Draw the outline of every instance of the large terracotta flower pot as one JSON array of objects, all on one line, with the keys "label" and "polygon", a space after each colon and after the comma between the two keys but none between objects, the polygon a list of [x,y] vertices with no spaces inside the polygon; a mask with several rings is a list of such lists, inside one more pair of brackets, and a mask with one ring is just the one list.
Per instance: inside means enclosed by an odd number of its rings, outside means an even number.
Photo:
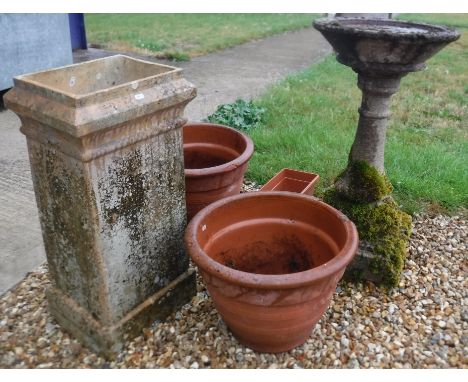
[{"label": "large terracotta flower pot", "polygon": [[239,193],[243,182],[243,178],[253,151],[253,141],[244,134],[232,128],[222,125],[206,123],[187,123],[183,129],[183,138],[187,213],[189,220],[199,211],[214,201]]},{"label": "large terracotta flower pot", "polygon": [[189,254],[198,267],[218,311],[239,341],[252,349],[265,352],[280,352],[290,350],[306,341],[315,325],[327,308],[337,284],[356,252],[358,244],[358,235],[354,224],[339,211],[313,197],[289,192],[257,192],[237,195],[215,202],[198,213],[187,227],[185,238]]}]

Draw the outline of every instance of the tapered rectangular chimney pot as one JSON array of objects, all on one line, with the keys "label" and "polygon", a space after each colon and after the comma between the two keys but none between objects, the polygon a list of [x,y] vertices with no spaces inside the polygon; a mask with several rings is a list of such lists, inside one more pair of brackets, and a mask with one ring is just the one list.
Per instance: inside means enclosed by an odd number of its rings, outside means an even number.
[{"label": "tapered rectangular chimney pot", "polygon": [[189,264],[183,244],[186,216],[182,132],[184,107],[196,94],[196,88],[183,78],[181,69],[118,55],[102,59],[21,76],[14,79],[14,88],[4,96],[6,106],[18,114],[22,122],[21,131],[26,135],[34,187],[48,263],[51,286],[48,292],[49,308],[59,323],[89,347],[103,355],[112,355],[121,349],[124,338],[139,334],[141,329],[158,319],[162,319],[190,299],[195,292],[195,275]]}]

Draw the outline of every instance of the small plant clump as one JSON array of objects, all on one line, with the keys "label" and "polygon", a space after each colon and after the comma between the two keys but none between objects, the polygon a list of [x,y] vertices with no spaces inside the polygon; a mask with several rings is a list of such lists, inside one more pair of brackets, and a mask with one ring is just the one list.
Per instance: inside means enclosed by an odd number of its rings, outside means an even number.
[{"label": "small plant clump", "polygon": [[263,116],[266,110],[262,107],[257,106],[251,101],[247,101],[239,99],[234,102],[235,103],[220,105],[214,113],[207,117],[207,121],[232,127],[241,130],[248,130],[257,127],[262,121]]}]

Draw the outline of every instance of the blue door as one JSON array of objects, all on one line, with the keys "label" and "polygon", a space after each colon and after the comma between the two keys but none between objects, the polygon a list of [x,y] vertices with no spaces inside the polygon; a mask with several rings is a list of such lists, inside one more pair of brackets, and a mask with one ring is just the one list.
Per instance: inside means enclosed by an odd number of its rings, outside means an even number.
[{"label": "blue door", "polygon": [[85,30],[84,15],[83,13],[69,13],[69,18],[70,32],[72,48],[73,50],[78,49],[87,49],[86,32]]}]

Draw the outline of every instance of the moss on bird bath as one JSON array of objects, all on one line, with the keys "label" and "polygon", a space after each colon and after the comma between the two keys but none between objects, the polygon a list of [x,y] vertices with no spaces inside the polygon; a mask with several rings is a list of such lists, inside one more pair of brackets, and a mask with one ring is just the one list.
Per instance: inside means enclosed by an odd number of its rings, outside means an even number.
[{"label": "moss on bird bath", "polygon": [[364,161],[359,161],[350,161],[347,168],[338,176],[336,183],[336,187],[340,194],[345,198],[358,203],[369,203],[381,200],[392,192],[393,188],[388,178],[380,173],[376,168],[368,164]]},{"label": "moss on bird bath", "polygon": [[399,282],[407,252],[407,245],[411,232],[411,217],[400,209],[391,196],[388,196],[381,201],[372,203],[358,203],[348,200],[342,196],[334,189],[329,189],[324,196],[324,200],[347,215],[355,224],[358,230],[360,239],[360,247],[358,255],[348,267],[346,275],[348,279],[355,281],[370,280],[388,288],[397,286]]}]

